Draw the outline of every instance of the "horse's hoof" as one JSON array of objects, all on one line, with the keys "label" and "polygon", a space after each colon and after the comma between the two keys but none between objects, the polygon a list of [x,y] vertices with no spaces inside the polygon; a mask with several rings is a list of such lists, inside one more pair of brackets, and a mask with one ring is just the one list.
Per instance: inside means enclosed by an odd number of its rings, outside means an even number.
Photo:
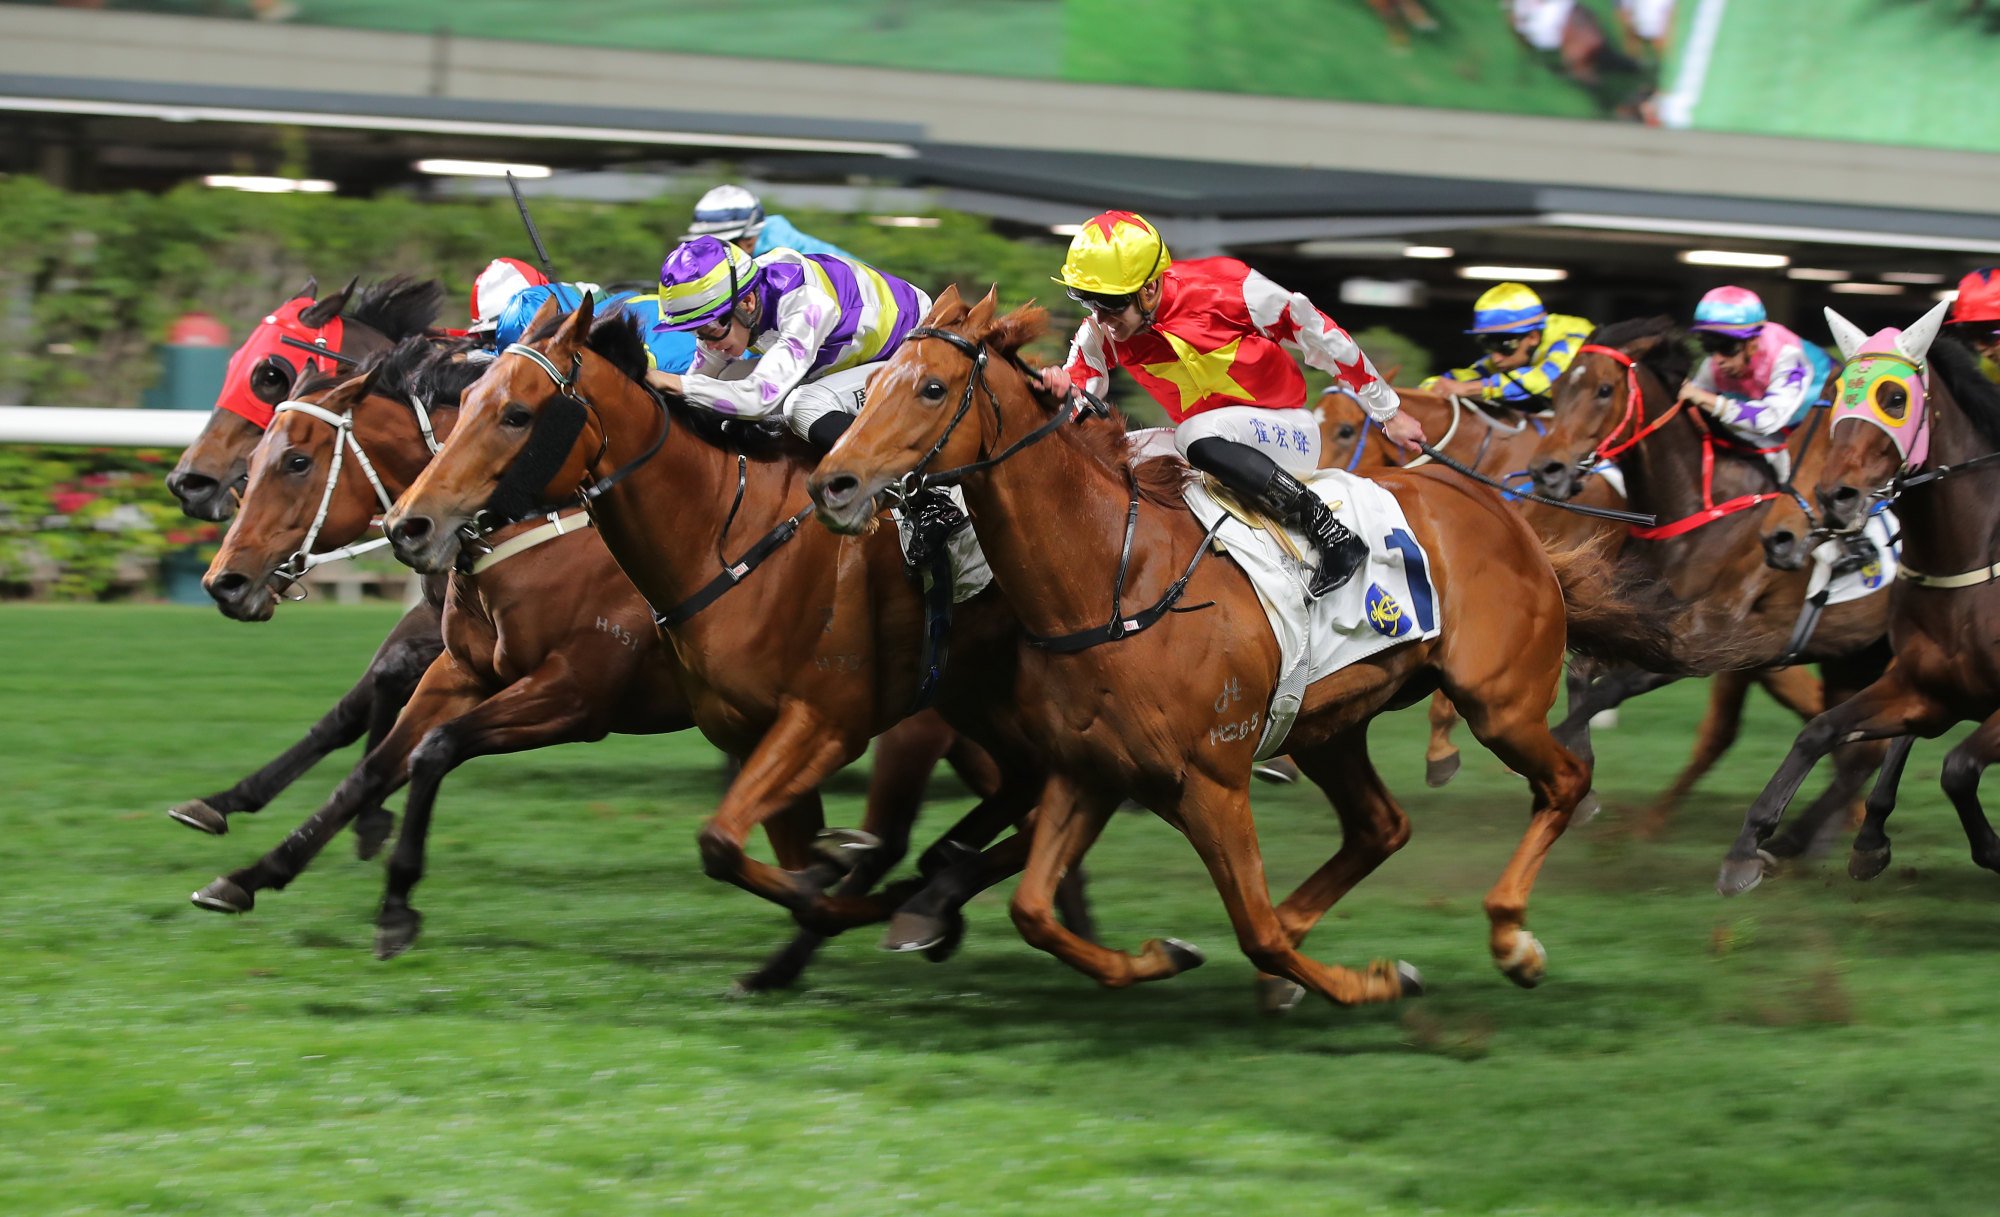
[{"label": "horse's hoof", "polygon": [[353,827],[356,857],[364,862],[375,858],[394,831],[395,816],[386,810],[379,809],[357,818]]},{"label": "horse's hoof", "polygon": [[220,877],[191,895],[191,902],[198,907],[212,911],[226,913],[242,913],[250,911],[254,906],[254,897],[252,893],[226,877]]},{"label": "horse's hoof", "polygon": [[1400,988],[1400,997],[1405,998],[1415,998],[1423,996],[1426,990],[1421,973],[1415,965],[1399,960],[1395,966]]},{"label": "horse's hoof", "polygon": [[1427,759],[1425,778],[1427,786],[1434,788],[1442,787],[1449,783],[1461,769],[1462,757],[1460,753],[1454,752],[1443,758]]},{"label": "horse's hoof", "polygon": [[949,926],[945,918],[899,910],[889,921],[881,947],[885,951],[903,953],[928,950],[944,942],[949,935]]},{"label": "horse's hoof", "polygon": [[1545,948],[1531,932],[1522,930],[1517,933],[1516,945],[1506,958],[1498,961],[1499,969],[1514,983],[1523,988],[1534,988],[1545,978],[1547,969],[1547,956]]},{"label": "horse's hoof", "polygon": [[1588,824],[1598,816],[1602,809],[1601,800],[1593,787],[1580,799],[1573,811],[1571,821],[1572,826],[1580,826]]},{"label": "horse's hoof", "polygon": [[1848,866],[1848,873],[1853,880],[1868,881],[1880,875],[1888,866],[1891,860],[1891,847],[1886,841],[1879,849],[1866,850],[1856,847],[1851,850]]},{"label": "horse's hoof", "polygon": [[1281,756],[1253,764],[1252,771],[1253,776],[1267,783],[1274,784],[1292,784],[1299,780],[1301,773],[1296,764],[1286,757]]},{"label": "horse's hoof", "polygon": [[166,812],[170,818],[186,826],[211,835],[226,835],[228,830],[226,816],[202,799],[193,799],[171,808]]},{"label": "horse's hoof", "polygon": [[1304,987],[1286,978],[1266,975],[1259,976],[1255,982],[1255,993],[1258,1010],[1266,1015],[1277,1016],[1287,1014],[1299,1004],[1306,992]]},{"label": "horse's hoof", "polygon": [[944,963],[957,953],[963,941],[967,923],[960,909],[952,909],[946,920],[946,932],[941,940],[923,949],[922,953],[927,961],[934,963]]},{"label": "horse's hoof", "polygon": [[1194,945],[1175,938],[1155,939],[1145,945],[1148,953],[1156,946],[1164,953],[1175,969],[1168,975],[1179,975],[1199,967],[1206,962],[1205,955]]},{"label": "horse's hoof", "polygon": [[1749,891],[1759,885],[1768,873],[1776,867],[1777,859],[1760,848],[1750,859],[1733,857],[1726,859],[1720,870],[1716,886],[1719,894],[1726,896],[1735,896]]},{"label": "horse's hoof", "polygon": [[843,876],[852,871],[862,855],[880,848],[882,841],[873,834],[856,829],[842,828],[827,828],[816,835],[810,850],[817,857],[837,867]]},{"label": "horse's hoof", "polygon": [[410,907],[383,910],[378,917],[374,948],[377,960],[389,960],[403,953],[413,945],[421,927],[422,917],[418,910]]}]

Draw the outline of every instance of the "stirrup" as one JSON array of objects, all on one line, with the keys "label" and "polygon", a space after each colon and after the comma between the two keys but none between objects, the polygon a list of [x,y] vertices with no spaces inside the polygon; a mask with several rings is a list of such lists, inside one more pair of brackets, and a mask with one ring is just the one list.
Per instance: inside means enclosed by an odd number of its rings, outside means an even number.
[{"label": "stirrup", "polygon": [[910,566],[923,567],[945,548],[950,536],[970,521],[965,513],[958,508],[944,489],[930,486],[907,498],[903,506],[904,515],[912,527],[912,542],[906,557]]}]

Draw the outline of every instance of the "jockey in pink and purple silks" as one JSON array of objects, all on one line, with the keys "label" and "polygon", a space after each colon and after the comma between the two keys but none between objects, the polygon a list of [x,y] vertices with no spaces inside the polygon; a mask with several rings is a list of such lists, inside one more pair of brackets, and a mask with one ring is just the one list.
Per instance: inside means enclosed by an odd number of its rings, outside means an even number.
[{"label": "jockey in pink and purple silks", "polygon": [[1781,325],[1769,321],[1762,301],[1746,288],[1727,286],[1710,290],[1698,303],[1692,328],[1705,357],[1680,391],[1680,398],[1695,404],[1719,425],[1719,439],[1763,456],[1779,483],[1787,482],[1790,470],[1786,439],[1817,400],[1833,366],[1825,352]]},{"label": "jockey in pink and purple silks", "polygon": [[777,249],[753,259],[734,245],[707,234],[683,243],[668,256],[661,270],[658,330],[692,331],[697,341],[694,363],[684,375],[655,371],[647,379],[656,387],[680,394],[690,405],[734,418],[779,418],[821,452],[830,448],[861,407],[868,380],[930,309],[929,296],[907,283],[850,258]]}]

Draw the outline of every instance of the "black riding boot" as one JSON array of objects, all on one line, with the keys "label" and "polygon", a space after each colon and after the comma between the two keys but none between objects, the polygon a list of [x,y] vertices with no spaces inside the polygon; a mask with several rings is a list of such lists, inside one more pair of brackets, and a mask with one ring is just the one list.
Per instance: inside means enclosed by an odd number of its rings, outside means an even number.
[{"label": "black riding boot", "polygon": [[818,455],[825,455],[855,420],[855,415],[835,410],[824,414],[810,424],[806,438]]},{"label": "black riding boot", "polygon": [[1308,594],[1316,600],[1345,584],[1368,558],[1367,546],[1336,518],[1332,511],[1320,497],[1262,453],[1244,444],[1212,437],[1194,441],[1188,448],[1188,460],[1197,468],[1215,476],[1241,497],[1307,534],[1321,558],[1308,586]]}]

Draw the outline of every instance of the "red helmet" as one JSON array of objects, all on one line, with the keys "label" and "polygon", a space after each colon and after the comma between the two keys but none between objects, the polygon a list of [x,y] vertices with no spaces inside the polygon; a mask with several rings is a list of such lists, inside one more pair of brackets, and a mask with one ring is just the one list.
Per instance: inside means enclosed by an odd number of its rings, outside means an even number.
[{"label": "red helmet", "polygon": [[1958,296],[1949,317],[1950,323],[1975,322],[1989,322],[2000,323],[2000,267],[1990,267],[1974,271],[1964,277],[1958,285]]},{"label": "red helmet", "polygon": [[520,260],[501,256],[492,260],[475,278],[471,300],[471,333],[492,331],[496,326],[499,316],[517,293],[527,287],[547,285],[550,281],[542,272]]}]

